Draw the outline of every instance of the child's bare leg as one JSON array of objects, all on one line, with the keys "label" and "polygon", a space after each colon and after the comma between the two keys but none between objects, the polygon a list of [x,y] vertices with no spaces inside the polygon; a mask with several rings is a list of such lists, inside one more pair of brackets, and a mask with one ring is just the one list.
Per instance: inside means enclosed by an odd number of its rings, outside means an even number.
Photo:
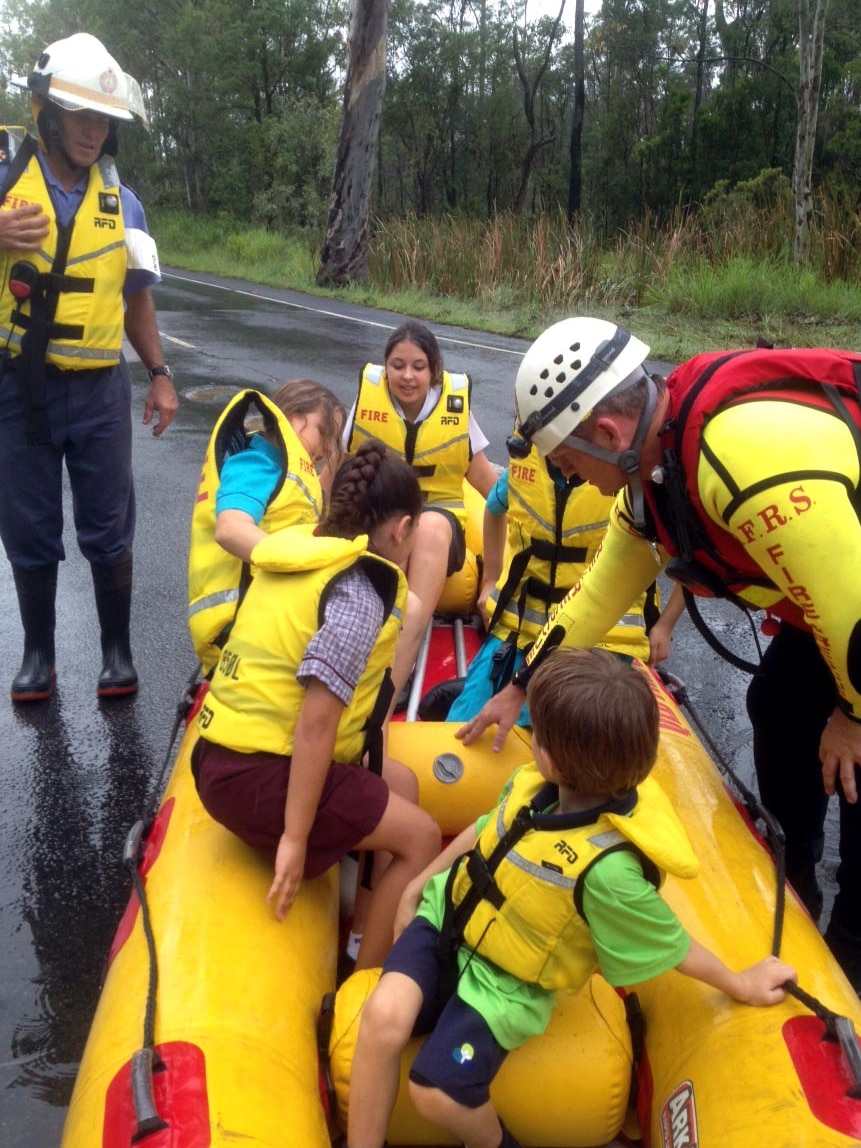
[{"label": "child's bare leg", "polygon": [[350,1148],[381,1148],[386,1136],[388,1125],[398,1092],[401,1054],[410,1036],[423,999],[418,985],[403,973],[393,972],[384,975],[364,1005],[352,1064],[347,1139]]},{"label": "child's bare leg", "polygon": [[418,875],[440,851],[441,835],[437,822],[415,804],[392,792],[382,818],[373,831],[359,843],[360,849],[386,850],[392,853],[392,861],[381,875],[375,887],[367,910],[364,933],[356,965],[357,969],[381,966],[393,942],[394,919],[401,896],[408,882]]},{"label": "child's bare leg", "polygon": [[391,669],[391,677],[394,691],[384,727],[384,737],[387,733],[388,723],[400,694],[404,688],[415,663],[422,636],[427,628],[425,608],[416,594],[409,590],[404,616],[404,621],[397,643]]},{"label": "child's bare leg", "polygon": [[[374,856],[370,889],[364,882],[365,861],[366,853],[360,853],[359,860],[351,932],[361,940],[365,930],[366,921],[373,890],[377,885],[382,874],[391,862],[392,854],[387,851],[378,851]],[[391,792],[414,804],[418,803],[419,786],[416,774],[403,763],[393,758],[384,757],[382,776]]]},{"label": "child's bare leg", "polygon": [[[427,1120],[451,1133],[471,1148],[500,1148],[505,1142],[503,1128],[490,1100],[478,1108],[470,1108],[455,1101],[440,1089],[426,1087],[409,1081],[410,1096],[417,1111]],[[511,1138],[511,1144],[517,1143]]]},{"label": "child's bare leg", "polygon": [[419,599],[420,608],[412,614],[408,613],[399,639],[392,670],[393,682],[402,677],[401,687],[414,665],[422,638],[431,620],[445,583],[453,529],[445,515],[434,512],[423,512],[418,522],[407,569],[407,577],[410,591]]}]

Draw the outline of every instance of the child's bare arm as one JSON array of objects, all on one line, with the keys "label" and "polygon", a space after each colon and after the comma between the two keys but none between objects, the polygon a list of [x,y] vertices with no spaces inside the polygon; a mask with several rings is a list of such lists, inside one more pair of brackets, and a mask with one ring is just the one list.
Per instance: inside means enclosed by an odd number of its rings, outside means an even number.
[{"label": "child's bare arm", "polygon": [[395,919],[395,935],[396,939],[413,918],[419,905],[424,887],[430,878],[448,869],[460,856],[473,848],[478,840],[474,823],[465,829],[419,874],[404,888]]},{"label": "child's bare arm", "polygon": [[740,1002],[758,1006],[772,1005],[781,1002],[786,995],[783,985],[788,981],[797,982],[797,972],[778,958],[770,956],[735,974],[717,957],[691,937],[687,955],[676,967],[678,971],[719,989]]},{"label": "child's bare arm", "polygon": [[215,540],[224,549],[244,562],[250,562],[253,549],[261,541],[267,537],[267,533],[257,525],[251,515],[242,510],[226,509],[217,515],[215,526]]}]

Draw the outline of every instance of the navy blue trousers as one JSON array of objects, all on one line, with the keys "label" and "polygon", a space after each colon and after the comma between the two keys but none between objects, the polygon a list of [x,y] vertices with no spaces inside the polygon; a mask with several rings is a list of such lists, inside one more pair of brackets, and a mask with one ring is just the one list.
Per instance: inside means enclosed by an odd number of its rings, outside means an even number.
[{"label": "navy blue trousers", "polygon": [[132,476],[131,389],[126,361],[113,368],[75,372],[48,368],[47,391],[47,425],[50,441],[42,446],[27,443],[26,390],[18,375],[16,359],[5,356],[0,362],[0,533],[9,562],[24,569],[35,569],[56,563],[64,558],[63,529],[62,468],[65,461],[71,487],[75,527],[80,551],[89,562],[114,566],[131,551],[135,525],[135,500]]}]

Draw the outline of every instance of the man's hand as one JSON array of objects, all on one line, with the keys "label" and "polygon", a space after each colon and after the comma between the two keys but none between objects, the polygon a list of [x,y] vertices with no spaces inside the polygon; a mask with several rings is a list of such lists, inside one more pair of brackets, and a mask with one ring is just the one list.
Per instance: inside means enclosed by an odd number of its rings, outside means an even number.
[{"label": "man's hand", "polygon": [[857,768],[861,763],[861,723],[854,722],[836,707],[822,734],[819,753],[825,791],[829,796],[835,794],[838,775],[846,801],[853,805],[858,800],[857,777]]},{"label": "man's hand", "polygon": [[153,426],[153,436],[158,437],[164,432],[172,421],[178,409],[178,397],[172,381],[167,376],[157,375],[153,380],[145,401],[143,424],[147,426],[151,423],[154,413],[158,413],[158,420]]},{"label": "man's hand", "polygon": [[455,736],[466,745],[473,744],[490,724],[497,724],[498,728],[492,744],[493,751],[498,753],[502,750],[507,734],[518,718],[525,699],[525,691],[516,685],[510,684],[488,701],[477,716],[456,731]]},{"label": "man's hand", "polygon": [[14,209],[0,211],[0,250],[37,251],[48,235],[50,221],[48,215],[44,214],[40,204],[28,204]]}]

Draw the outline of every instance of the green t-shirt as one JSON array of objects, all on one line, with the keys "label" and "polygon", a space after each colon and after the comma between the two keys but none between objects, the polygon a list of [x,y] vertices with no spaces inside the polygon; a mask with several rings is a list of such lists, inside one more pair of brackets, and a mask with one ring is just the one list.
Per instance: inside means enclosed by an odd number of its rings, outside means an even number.
[{"label": "green t-shirt", "polygon": [[[672,910],[644,875],[638,858],[628,849],[609,853],[592,866],[584,881],[583,904],[596,954],[596,964],[611,986],[625,986],[639,983],[677,966],[688,953],[689,937]],[[546,1029],[555,1001],[556,993],[525,982],[462,946],[458,953],[459,970],[458,995],[482,1015],[499,1043],[509,1051]],[[440,929],[444,911],[446,872],[432,877],[425,887],[418,913]],[[493,813],[478,820],[476,827],[479,834]]]}]

